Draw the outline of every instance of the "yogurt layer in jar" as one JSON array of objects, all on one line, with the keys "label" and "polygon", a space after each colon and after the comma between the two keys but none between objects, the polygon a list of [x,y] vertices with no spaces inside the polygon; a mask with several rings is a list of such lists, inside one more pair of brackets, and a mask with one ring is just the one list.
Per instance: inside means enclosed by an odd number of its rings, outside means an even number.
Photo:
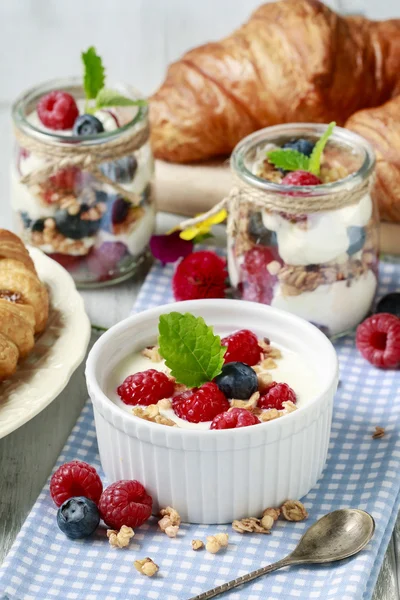
[{"label": "yogurt layer in jar", "polygon": [[[374,177],[375,161],[373,151],[368,142],[354,133],[338,127],[334,128],[321,156],[319,181],[310,185],[286,184],[288,172],[275,166],[269,159],[270,152],[277,149],[302,149],[310,155],[317,141],[326,129],[326,125],[310,124],[289,124],[267,128],[249,136],[239,143],[232,155],[231,164],[234,173],[246,187],[250,186],[268,198],[264,209],[263,202],[250,202],[241,191],[230,215],[228,242],[228,264],[231,281],[237,296],[250,300],[269,304],[296,314],[315,324],[329,336],[341,335],[355,327],[367,314],[373,301],[377,286],[378,250],[378,214],[370,191]],[[287,208],[282,210],[282,197]]]},{"label": "yogurt layer in jar", "polygon": [[[55,130],[45,126],[40,120],[37,108],[41,98],[54,91],[60,90],[73,96],[80,115],[87,113],[81,79],[72,79],[51,81],[31,89],[17,100],[12,108],[16,140],[14,158],[11,168],[11,198],[16,231],[27,244],[37,247],[62,264],[80,287],[99,286],[117,282],[133,276],[146,254],[148,243],[155,226],[155,210],[152,194],[154,163],[148,136],[148,108],[143,102],[135,106],[120,106],[97,110],[92,114],[102,125],[102,130],[96,135],[77,135],[71,128]],[[127,139],[126,151],[113,158],[98,162],[98,175],[94,170],[70,163],[69,150],[85,152],[88,158],[95,154],[99,145],[108,142],[117,144]],[[133,100],[139,100],[139,94],[131,87],[117,84],[113,86],[120,94]],[[45,171],[53,157],[59,157],[60,168]],[[128,141],[138,134],[142,140],[134,150]],[[29,149],[23,146],[28,139]]]}]

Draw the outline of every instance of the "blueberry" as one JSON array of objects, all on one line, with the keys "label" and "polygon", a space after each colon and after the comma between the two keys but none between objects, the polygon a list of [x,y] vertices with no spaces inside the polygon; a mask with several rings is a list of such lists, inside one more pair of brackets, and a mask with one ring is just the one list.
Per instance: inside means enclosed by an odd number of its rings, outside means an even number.
[{"label": "blueberry", "polygon": [[44,223],[45,219],[41,218],[43,219],[39,219],[32,221],[31,222],[31,231],[34,232],[43,232],[44,230]]},{"label": "blueberry", "polygon": [[32,224],[32,219],[31,219],[26,211],[21,211],[20,214],[21,219],[23,224],[25,228],[30,228]]},{"label": "blueberry", "polygon": [[95,503],[91,500],[85,497],[72,497],[65,501],[59,508],[57,514],[57,525],[64,534],[71,539],[79,539],[87,537],[94,533],[99,524],[100,518],[99,512]]},{"label": "blueberry", "polygon": [[70,215],[67,210],[63,209],[57,210],[54,216],[57,230],[63,235],[68,238],[76,240],[92,236],[98,231],[100,224],[100,220],[82,219],[82,215],[90,208],[86,205],[81,205],[80,212],[76,215]]},{"label": "blueberry", "polygon": [[128,214],[130,206],[131,206],[130,202],[124,199],[120,196],[114,195],[109,195],[106,206],[106,210],[102,217],[101,224],[101,229],[109,232],[113,232],[113,225],[119,224],[124,222]]},{"label": "blueberry", "polygon": [[250,216],[248,228],[248,233],[250,238],[257,244],[268,246],[272,245],[272,236],[273,232],[269,231],[264,225],[262,220],[262,216],[261,212],[252,212]]},{"label": "blueberry", "polygon": [[363,247],[365,243],[366,233],[363,227],[352,226],[347,228],[347,232],[349,240],[349,246],[347,252],[350,256],[360,251]]},{"label": "blueberry", "polygon": [[113,224],[119,224],[124,222],[128,214],[131,204],[127,201],[121,197],[117,197],[112,206],[111,213],[111,220]]},{"label": "blueberry", "polygon": [[103,163],[100,168],[103,173],[113,181],[119,183],[131,183],[136,173],[138,164],[135,155],[128,155],[117,160]]},{"label": "blueberry", "polygon": [[98,134],[104,131],[103,125],[99,119],[92,115],[88,114],[84,114],[78,116],[74,123],[73,128],[73,134],[77,136],[89,136]]},{"label": "blueberry", "polygon": [[310,156],[314,148],[315,144],[309,140],[302,138],[297,139],[293,139],[283,144],[282,148],[286,149],[291,149],[299,152],[307,156]]},{"label": "blueberry", "polygon": [[244,400],[249,399],[252,394],[258,390],[258,380],[255,371],[247,365],[241,362],[231,362],[224,365],[220,374],[214,380],[218,387],[227,398],[243,399]]},{"label": "blueberry", "polygon": [[382,297],[377,304],[375,313],[381,313],[383,312],[392,314],[400,318],[400,292],[392,292]]}]

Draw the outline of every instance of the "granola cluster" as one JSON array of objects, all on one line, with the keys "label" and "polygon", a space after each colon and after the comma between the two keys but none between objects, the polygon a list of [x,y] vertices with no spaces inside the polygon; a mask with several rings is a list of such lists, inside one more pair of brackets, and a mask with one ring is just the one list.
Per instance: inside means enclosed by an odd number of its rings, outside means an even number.
[{"label": "granola cluster", "polygon": [[168,537],[172,538],[176,537],[181,523],[181,518],[178,512],[173,508],[168,506],[160,511],[161,518],[158,522],[159,527]]},{"label": "granola cluster", "polygon": [[157,564],[149,557],[143,559],[135,560],[133,564],[138,572],[148,577],[152,577],[158,572],[159,568]]},{"label": "granola cluster", "polygon": [[168,399],[164,399],[155,404],[144,406],[135,406],[132,410],[134,415],[145,420],[164,425],[168,426],[173,427],[177,426],[175,422],[169,419],[160,413],[160,408],[171,408],[171,403]]},{"label": "granola cluster", "polygon": [[275,508],[271,507],[264,510],[260,518],[253,517],[249,517],[238,520],[234,520],[232,523],[233,530],[240,534],[251,533],[270,534],[273,527],[278,518],[281,516],[288,521],[301,521],[307,519],[308,513],[305,507],[300,501],[294,500],[288,500],[279,508]]},{"label": "granola cluster", "polygon": [[368,271],[375,262],[375,252],[373,248],[364,247],[361,258],[356,258],[350,257],[346,262],[340,263],[334,261],[319,265],[283,265],[276,274],[281,286],[283,296],[296,296],[306,291],[312,291],[321,285],[331,284],[337,281],[346,281],[347,285],[350,285],[353,279],[357,279]]},{"label": "granola cluster", "polygon": [[128,547],[131,539],[135,535],[132,528],[127,526],[123,525],[119,531],[107,529],[107,538],[108,536],[110,546],[114,548],[123,548]]}]

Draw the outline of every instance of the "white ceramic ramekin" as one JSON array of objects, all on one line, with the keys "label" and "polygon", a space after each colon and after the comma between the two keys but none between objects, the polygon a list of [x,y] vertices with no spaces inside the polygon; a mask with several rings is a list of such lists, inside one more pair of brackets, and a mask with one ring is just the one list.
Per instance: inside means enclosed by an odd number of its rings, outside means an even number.
[{"label": "white ceramic ramekin", "polygon": [[[287,499],[299,499],[315,485],[325,465],[329,441],[334,393],[338,383],[338,364],[335,351],[331,343],[316,327],[293,315],[261,304],[235,300],[197,300],[170,304],[144,311],[121,322],[102,335],[89,354],[86,369],[87,385],[93,405],[101,462],[109,483],[122,479],[138,479],[154,498],[154,510],[170,505],[178,511],[184,521],[198,523],[227,523],[234,519],[260,515],[266,507],[279,505]],[[189,430],[164,426],[135,417],[114,404],[105,394],[107,379],[117,364],[130,353],[156,342],[159,316],[172,311],[187,312],[200,316],[220,334],[225,335],[240,328],[248,328],[261,337],[267,336],[274,342],[301,354],[304,360],[311,365],[319,381],[319,393],[300,409],[279,419],[255,426],[231,430]]]}]

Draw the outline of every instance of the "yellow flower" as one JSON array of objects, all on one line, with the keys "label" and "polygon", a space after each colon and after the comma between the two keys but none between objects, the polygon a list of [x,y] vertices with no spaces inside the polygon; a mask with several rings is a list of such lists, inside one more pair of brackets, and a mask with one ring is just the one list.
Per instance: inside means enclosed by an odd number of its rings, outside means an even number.
[{"label": "yellow flower", "polygon": [[188,241],[193,239],[198,236],[203,235],[209,233],[213,225],[218,224],[222,222],[226,219],[227,215],[227,211],[223,208],[221,211],[199,223],[181,232],[180,235],[181,238]]}]

